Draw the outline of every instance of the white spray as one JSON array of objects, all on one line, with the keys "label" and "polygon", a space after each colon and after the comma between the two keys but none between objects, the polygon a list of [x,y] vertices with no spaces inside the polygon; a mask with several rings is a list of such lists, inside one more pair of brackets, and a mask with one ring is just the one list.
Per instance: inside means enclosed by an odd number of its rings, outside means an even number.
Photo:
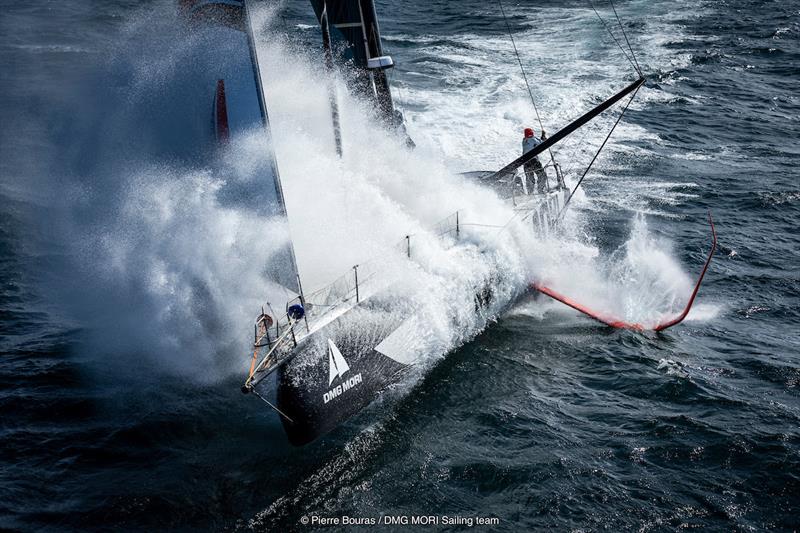
[{"label": "white spray", "polygon": [[[467,245],[449,249],[431,231],[435,223],[458,210],[465,224],[504,225],[515,212],[491,192],[451,173],[437,147],[423,143],[412,153],[399,138],[375,125],[365,105],[347,96],[343,84],[338,82],[345,157],[339,159],[335,154],[321,58],[309,57],[276,39],[259,37],[258,50],[273,136],[300,273],[307,291],[330,282],[356,264],[383,253],[406,235],[413,235],[417,270],[405,281],[420,294],[418,306],[432,322],[431,356],[438,357],[473,336],[484,323],[474,313],[474,291],[500,264],[505,272],[497,292],[508,304],[534,279],[550,279],[564,291],[584,295],[633,319],[640,312],[669,304],[689,283],[661,244],[649,238],[644,220],[637,220],[623,257],[615,256],[605,263],[585,236],[577,217],[569,217],[564,237],[537,240],[523,224],[513,224],[504,232],[477,226],[464,232]],[[251,209],[221,204],[216,194],[226,181],[245,174],[262,155],[263,141],[256,138],[220,156],[231,171],[223,177],[205,169],[188,169],[181,161],[152,163],[132,158],[106,163],[106,193],[84,197],[85,184],[74,188],[73,215],[67,225],[78,285],[62,293],[69,309],[90,328],[100,350],[124,355],[202,380],[215,380],[245,369],[254,315],[275,290],[263,269],[281,242],[281,224],[263,218]],[[143,102],[160,98],[171,83],[180,83],[180,72],[163,66],[180,64],[180,50],[155,50],[136,48],[115,59],[116,66],[130,59],[131,86],[109,119],[123,129],[125,117],[135,117]],[[666,294],[667,301],[642,301],[631,296],[646,288],[642,294]],[[119,136],[101,140],[102,152],[112,153]],[[263,12],[256,17],[256,29],[268,22]],[[158,68],[144,68],[151,58]],[[613,291],[605,280],[611,273]],[[155,29],[166,31],[168,21]],[[398,252],[396,261],[406,261]]]}]

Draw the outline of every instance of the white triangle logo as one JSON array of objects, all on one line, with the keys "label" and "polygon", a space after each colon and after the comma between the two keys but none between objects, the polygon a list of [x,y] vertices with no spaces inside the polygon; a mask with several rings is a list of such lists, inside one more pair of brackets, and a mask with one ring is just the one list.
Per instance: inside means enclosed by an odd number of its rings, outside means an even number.
[{"label": "white triangle logo", "polygon": [[341,377],[350,369],[347,363],[341,353],[332,340],[328,339],[329,351],[328,349],[329,359],[329,387],[337,376]]}]

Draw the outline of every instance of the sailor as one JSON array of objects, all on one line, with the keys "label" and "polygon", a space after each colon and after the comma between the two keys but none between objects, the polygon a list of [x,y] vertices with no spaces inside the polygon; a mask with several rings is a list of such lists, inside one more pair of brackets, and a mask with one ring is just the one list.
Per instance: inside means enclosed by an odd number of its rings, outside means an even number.
[{"label": "sailor", "polygon": [[[545,193],[547,188],[547,174],[537,156],[530,161],[524,164],[524,171],[527,179],[532,183],[537,183],[537,189],[539,193]],[[535,136],[533,128],[525,128],[523,142],[522,140],[523,155],[530,151],[540,144],[546,138],[546,134],[543,129],[541,139]]]}]

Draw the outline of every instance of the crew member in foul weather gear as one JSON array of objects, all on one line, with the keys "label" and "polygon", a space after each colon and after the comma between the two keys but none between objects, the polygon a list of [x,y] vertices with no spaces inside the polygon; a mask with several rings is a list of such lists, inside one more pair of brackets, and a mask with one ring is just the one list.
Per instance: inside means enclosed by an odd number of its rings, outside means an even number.
[{"label": "crew member in foul weather gear", "polygon": [[[547,175],[537,156],[530,161],[524,164],[524,169],[525,175],[531,184],[536,183],[538,192],[543,194],[547,189]],[[540,144],[547,136],[543,129],[541,139],[536,137],[532,128],[525,128],[524,133],[524,137],[522,141],[523,155],[527,153]]]}]

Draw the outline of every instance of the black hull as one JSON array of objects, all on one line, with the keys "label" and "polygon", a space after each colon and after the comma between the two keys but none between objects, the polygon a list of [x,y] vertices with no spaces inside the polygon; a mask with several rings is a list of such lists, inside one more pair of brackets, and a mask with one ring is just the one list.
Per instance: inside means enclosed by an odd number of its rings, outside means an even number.
[{"label": "black hull", "polygon": [[278,406],[291,420],[281,417],[288,440],[293,446],[301,446],[309,443],[329,432],[370,404],[382,390],[399,379],[406,367],[397,363],[373,350],[372,353],[363,353],[349,356],[354,361],[352,376],[348,376],[340,382],[334,382],[329,389],[327,385],[327,368],[321,368],[328,365],[317,365],[312,373],[320,375],[314,377],[310,372],[299,385],[286,370],[280,373],[278,380]]},{"label": "black hull", "polygon": [[[277,408],[286,415],[281,417],[288,439],[295,446],[305,445],[330,431],[371,403],[379,393],[402,376],[408,365],[385,355],[375,349],[403,323],[404,317],[381,308],[380,302],[370,302],[356,307],[309,338],[300,346],[302,352],[278,371],[277,388]],[[331,342],[345,362],[346,370],[342,372],[336,370],[331,351]]]},{"label": "black hull", "polygon": [[[403,378],[407,371],[431,352],[444,347],[431,344],[430,328],[419,314],[413,296],[398,289],[389,289],[369,298],[303,339],[297,349],[299,353],[277,371],[277,407],[289,442],[297,447],[307,444],[332,430],[369,405],[389,386]],[[498,269],[497,275],[485,278],[476,288],[473,303],[477,321],[471,326],[476,331],[518,296],[503,279]],[[454,313],[451,317],[454,328],[465,328]],[[498,287],[506,287],[506,291],[497,292]],[[498,301],[506,303],[498,308]]]}]

